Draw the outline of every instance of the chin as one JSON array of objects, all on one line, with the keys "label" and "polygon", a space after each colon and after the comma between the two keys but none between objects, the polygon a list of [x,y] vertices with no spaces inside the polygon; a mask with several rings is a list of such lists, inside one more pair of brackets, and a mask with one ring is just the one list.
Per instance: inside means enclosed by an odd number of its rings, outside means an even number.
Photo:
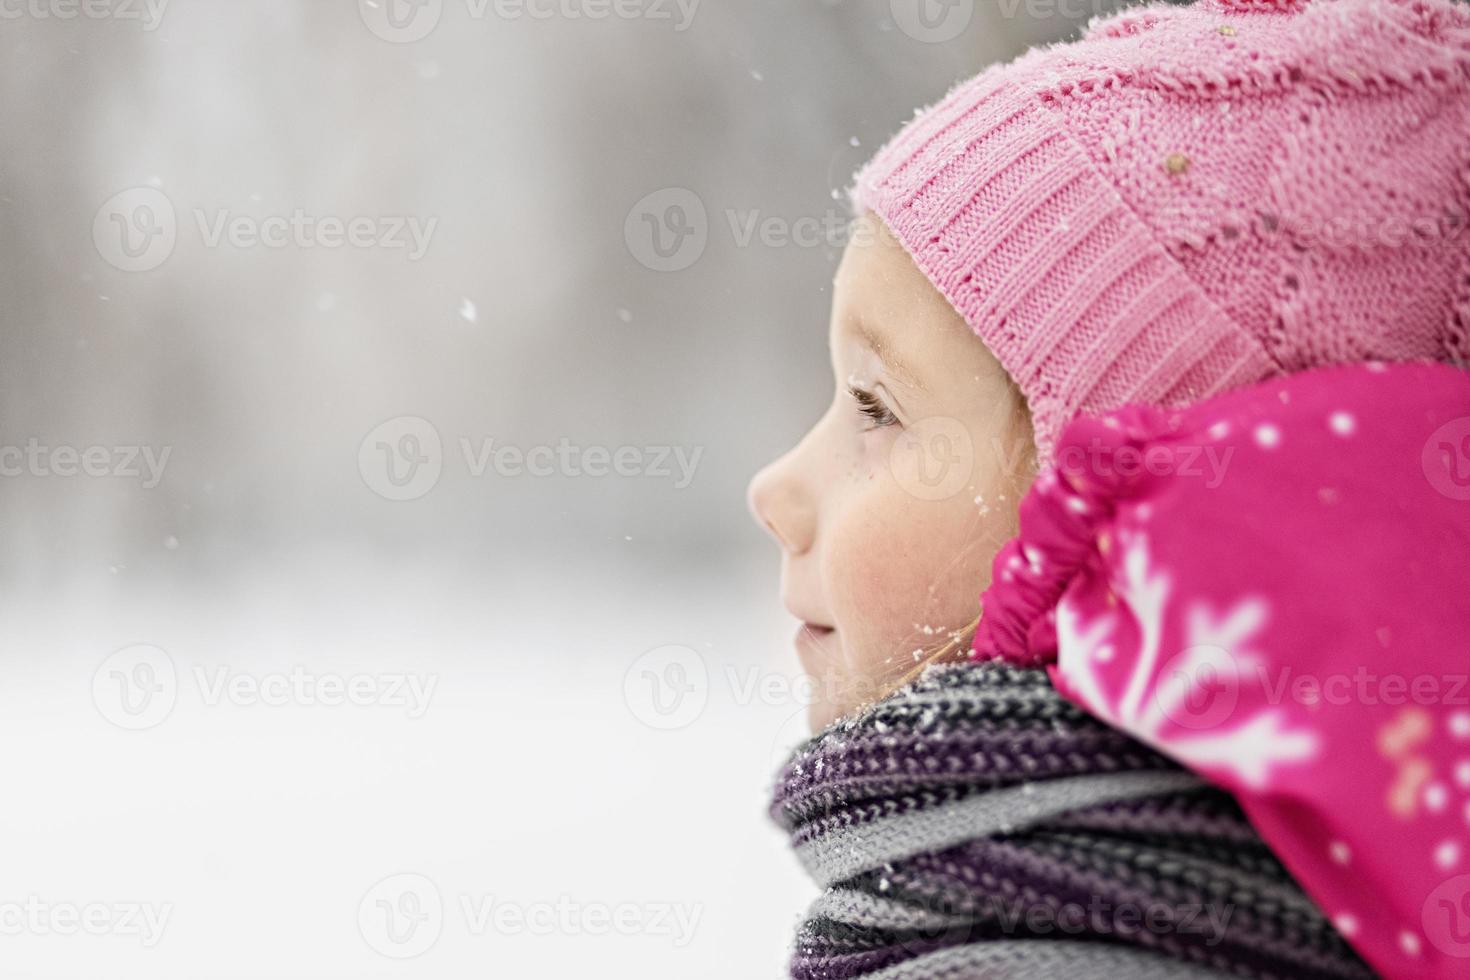
[{"label": "chin", "polygon": [[816,734],[830,725],[840,717],[842,713],[833,706],[825,701],[815,701],[808,706],[807,711],[808,724],[812,734]]}]

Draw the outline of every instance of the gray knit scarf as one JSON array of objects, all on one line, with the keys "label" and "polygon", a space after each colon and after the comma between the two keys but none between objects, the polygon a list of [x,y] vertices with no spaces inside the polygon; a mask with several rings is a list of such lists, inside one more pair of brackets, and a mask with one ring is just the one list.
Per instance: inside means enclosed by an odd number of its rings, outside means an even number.
[{"label": "gray knit scarf", "polygon": [[794,980],[977,978],[1099,980],[1238,977],[1283,980],[1374,977],[1254,832],[1231,797],[1061,699],[1042,672],[993,663],[964,662],[930,667],[914,681],[853,717],[836,723],[798,747],[778,777],[771,815],[790,835],[799,859],[823,891],[799,928],[789,970]]}]

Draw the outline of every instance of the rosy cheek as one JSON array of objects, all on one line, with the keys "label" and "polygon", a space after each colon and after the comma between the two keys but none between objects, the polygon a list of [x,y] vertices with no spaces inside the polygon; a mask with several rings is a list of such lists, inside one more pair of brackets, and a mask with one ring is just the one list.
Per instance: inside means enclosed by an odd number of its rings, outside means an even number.
[{"label": "rosy cheek", "polygon": [[1009,537],[1003,511],[981,517],[965,495],[942,501],[919,501],[889,480],[861,488],[833,531],[822,565],[832,611],[843,636],[843,648],[853,668],[872,671],[908,666],[907,660],[916,649],[929,650],[946,640],[949,631],[964,627],[976,616],[980,594],[988,580],[990,565],[999,544]]},{"label": "rosy cheek", "polygon": [[894,484],[888,460],[892,438],[882,430],[861,434],[850,456],[850,480],[841,495],[846,498],[836,507],[839,516],[832,527],[823,563],[834,613],[862,622],[873,619],[873,614],[904,601],[894,588],[903,579],[903,541],[914,541],[915,527],[904,495]]},{"label": "rosy cheek", "polygon": [[855,636],[866,631],[860,628],[884,614],[884,608],[891,599],[895,570],[880,541],[872,537],[873,525],[865,525],[859,533],[851,534],[835,546],[830,557],[829,578],[835,612],[849,622],[837,624]]},{"label": "rosy cheek", "polygon": [[916,611],[923,610],[929,600],[927,580],[922,565],[923,541],[929,540],[925,529],[914,521],[907,501],[890,499],[893,487],[869,486],[860,505],[849,508],[840,527],[835,528],[824,564],[830,602],[849,657],[863,664],[880,665],[912,633]]}]

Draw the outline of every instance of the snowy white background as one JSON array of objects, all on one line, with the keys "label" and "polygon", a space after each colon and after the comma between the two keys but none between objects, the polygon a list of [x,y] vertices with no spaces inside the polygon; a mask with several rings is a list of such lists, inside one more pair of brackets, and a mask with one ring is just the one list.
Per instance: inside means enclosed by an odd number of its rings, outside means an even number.
[{"label": "snowy white background", "polygon": [[[887,135],[956,80],[1033,42],[1076,33],[1101,3],[976,4],[969,27],[947,43],[923,43],[894,26],[900,1],[705,0],[685,32],[648,20],[476,20],[451,1],[436,31],[414,44],[387,43],[368,30],[355,0],[171,0],[155,30],[121,17],[59,19],[65,0],[5,4],[0,51],[0,446],[168,447],[163,481],[22,473],[0,477],[0,977],[779,977],[793,928],[812,892],[764,810],[777,759],[805,731],[787,620],[777,606],[776,554],[744,515],[747,477],[801,434],[830,395],[824,340],[829,283],[841,246],[740,246],[725,211],[788,222],[843,213],[832,194]],[[320,217],[412,215],[438,224],[421,260],[380,248],[210,248],[195,225],[196,212],[262,219],[299,210]],[[503,445],[670,446],[703,453],[689,487],[656,477],[474,477],[459,458],[459,439]],[[433,678],[433,697],[420,718],[392,705],[211,703],[198,677],[260,679],[298,668],[315,676]],[[679,907],[698,916],[692,933],[477,930],[463,910],[484,903]],[[358,446],[376,425],[402,415],[429,420],[445,441],[443,476],[422,498],[392,503],[373,492],[359,467]],[[93,221],[112,194],[141,186],[163,193],[178,212],[178,242],[165,262],[145,272],[119,272],[93,242]],[[676,273],[649,270],[625,243],[625,221],[637,201],[665,187],[691,190],[709,211],[708,244],[698,262]],[[379,880],[406,872],[430,880],[444,903],[433,946],[410,960],[383,956],[360,928],[359,911]],[[140,644],[166,653],[179,681],[168,715],[142,731],[116,726],[93,694],[94,677],[115,652]],[[69,936],[6,916],[29,902],[71,908],[168,907],[162,938],[150,947],[124,929]],[[666,731],[636,694],[647,653],[673,644],[697,656],[696,715]]]}]

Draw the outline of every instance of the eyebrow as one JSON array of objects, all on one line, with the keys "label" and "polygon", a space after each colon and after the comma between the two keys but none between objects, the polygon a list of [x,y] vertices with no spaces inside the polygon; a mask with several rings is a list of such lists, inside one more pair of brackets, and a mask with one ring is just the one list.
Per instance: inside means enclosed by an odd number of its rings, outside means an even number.
[{"label": "eyebrow", "polygon": [[925,391],[925,386],[918,380],[917,376],[898,355],[887,342],[883,335],[861,318],[855,318],[855,329],[859,339],[876,353],[887,372],[911,387]]}]

